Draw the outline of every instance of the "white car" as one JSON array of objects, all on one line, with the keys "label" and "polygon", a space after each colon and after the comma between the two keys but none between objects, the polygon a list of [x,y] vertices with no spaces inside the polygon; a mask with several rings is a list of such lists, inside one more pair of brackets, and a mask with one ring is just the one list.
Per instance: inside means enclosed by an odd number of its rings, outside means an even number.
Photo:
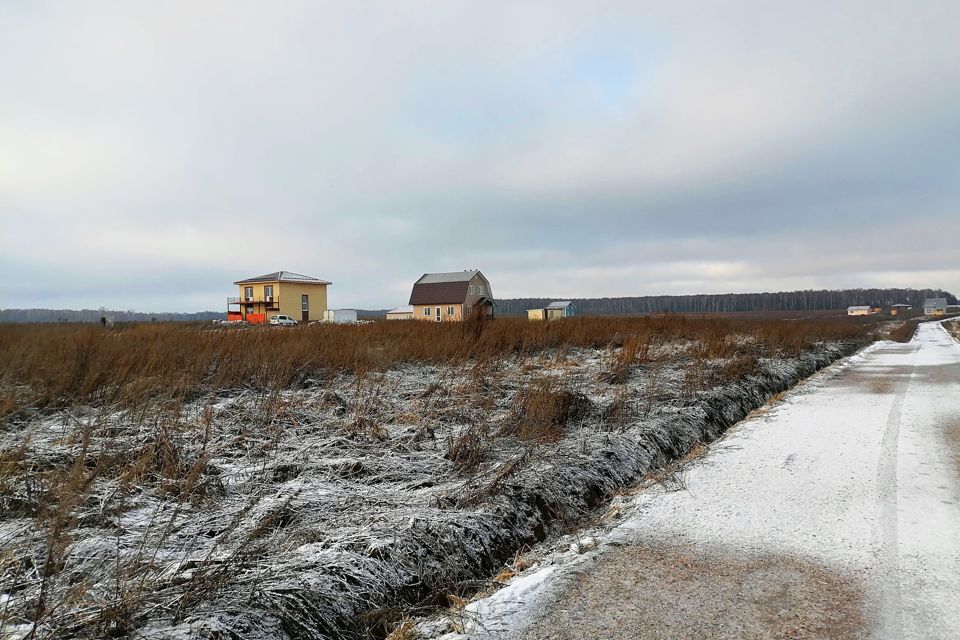
[{"label": "white car", "polygon": [[269,324],[279,326],[294,326],[298,324],[294,319],[289,316],[285,315],[272,315],[269,319]]}]

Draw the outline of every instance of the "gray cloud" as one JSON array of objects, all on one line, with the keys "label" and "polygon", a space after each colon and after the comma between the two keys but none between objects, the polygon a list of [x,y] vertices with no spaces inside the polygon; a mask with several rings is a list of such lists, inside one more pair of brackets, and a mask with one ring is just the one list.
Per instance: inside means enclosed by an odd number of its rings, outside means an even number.
[{"label": "gray cloud", "polygon": [[334,305],[385,306],[405,301],[411,280],[425,271],[482,267],[500,295],[624,295],[853,286],[934,286],[960,291],[958,256],[960,188],[960,43],[953,33],[960,11],[955,2],[804,3],[798,6],[745,1],[729,3],[377,3],[251,2],[76,4],[14,2],[0,6],[0,77],[6,92],[0,107],[0,306],[112,306],[150,310],[218,309],[235,278],[285,268],[334,280]]}]

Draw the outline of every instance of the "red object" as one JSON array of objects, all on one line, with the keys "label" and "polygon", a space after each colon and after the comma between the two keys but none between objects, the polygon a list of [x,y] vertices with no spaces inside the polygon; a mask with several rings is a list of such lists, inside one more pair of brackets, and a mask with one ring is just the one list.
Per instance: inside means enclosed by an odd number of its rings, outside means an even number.
[{"label": "red object", "polygon": [[247,313],[245,318],[248,323],[257,324],[261,324],[266,323],[266,313],[255,314],[257,313]]},{"label": "red object", "polygon": [[242,320],[242,312],[227,312],[227,320],[231,322],[240,321]]}]

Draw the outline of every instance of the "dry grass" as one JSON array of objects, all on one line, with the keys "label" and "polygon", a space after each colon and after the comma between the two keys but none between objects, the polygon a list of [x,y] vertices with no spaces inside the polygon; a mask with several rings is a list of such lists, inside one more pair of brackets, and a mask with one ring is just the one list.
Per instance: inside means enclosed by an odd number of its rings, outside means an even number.
[{"label": "dry grass", "polygon": [[943,326],[947,329],[947,330],[956,340],[960,341],[960,319],[945,322]]},{"label": "dry grass", "polygon": [[552,382],[543,382],[516,395],[512,417],[507,424],[508,430],[522,441],[531,442],[554,442],[563,437],[567,424],[581,419],[589,409],[590,401],[581,394],[575,393]]},{"label": "dry grass", "polygon": [[296,328],[214,328],[199,325],[139,324],[109,329],[87,325],[0,325],[0,351],[6,355],[0,365],[0,418],[27,407],[64,407],[75,403],[131,406],[160,397],[182,402],[210,390],[230,388],[292,388],[312,378],[338,372],[364,373],[384,370],[401,363],[454,364],[574,347],[619,349],[609,380],[622,380],[631,366],[647,359],[651,345],[685,340],[695,343],[697,358],[723,358],[737,355],[740,349],[734,336],[765,346],[767,354],[797,355],[815,341],[852,339],[870,330],[868,324],[851,319],[817,319],[793,320],[706,318],[682,316],[581,318],[560,322],[533,323],[513,318],[471,323],[381,322],[360,326],[318,325]]},{"label": "dry grass", "polygon": [[[0,553],[0,582],[16,583],[16,609],[0,613],[0,625],[37,623],[38,637],[106,637],[130,634],[163,604],[163,616],[178,622],[220,598],[249,593],[260,583],[258,558],[283,558],[291,548],[348,534],[365,541],[372,513],[389,524],[391,535],[409,522],[410,501],[427,514],[474,508],[525,474],[535,474],[550,454],[587,456],[611,432],[646,418],[659,403],[682,404],[699,390],[752,373],[763,359],[807,353],[817,342],[865,341],[873,326],[847,319],[776,320],[664,316],[636,318],[582,318],[544,324],[511,319],[462,324],[386,322],[354,326],[216,328],[208,325],[141,324],[111,328],[71,325],[0,325],[0,437],[0,524],[13,528],[18,517],[30,522],[29,536],[20,533],[15,564]],[[76,545],[91,540],[114,547],[95,571],[77,571]],[[397,611],[369,623],[379,636],[409,637]],[[314,492],[302,496],[285,484],[299,478]],[[453,582],[430,584],[433,590],[452,589]]]},{"label": "dry grass", "polygon": [[890,340],[902,343],[907,343],[911,341],[916,332],[920,322],[920,319],[913,319],[905,322],[894,328],[889,332],[888,337]]}]

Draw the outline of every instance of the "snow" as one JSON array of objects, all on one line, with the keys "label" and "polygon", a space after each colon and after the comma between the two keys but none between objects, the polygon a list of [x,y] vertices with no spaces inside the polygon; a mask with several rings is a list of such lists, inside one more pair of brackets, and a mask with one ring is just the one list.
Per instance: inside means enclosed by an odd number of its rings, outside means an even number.
[{"label": "snow", "polygon": [[543,560],[501,591],[469,606],[480,616],[461,634],[448,634],[445,638],[514,638],[535,613],[543,608],[587,557],[616,552],[623,544],[660,542],[734,551],[745,556],[774,553],[807,559],[863,580],[871,635],[880,638],[960,637],[960,485],[957,478],[957,441],[948,441],[947,426],[960,427],[960,347],[939,323],[922,324],[911,344],[879,342],[808,379],[773,405],[757,412],[715,443],[709,452],[684,468],[683,491],[657,484],[637,494],[626,509],[627,517],[614,529],[589,532],[601,542],[596,550],[583,554],[542,551]]}]

